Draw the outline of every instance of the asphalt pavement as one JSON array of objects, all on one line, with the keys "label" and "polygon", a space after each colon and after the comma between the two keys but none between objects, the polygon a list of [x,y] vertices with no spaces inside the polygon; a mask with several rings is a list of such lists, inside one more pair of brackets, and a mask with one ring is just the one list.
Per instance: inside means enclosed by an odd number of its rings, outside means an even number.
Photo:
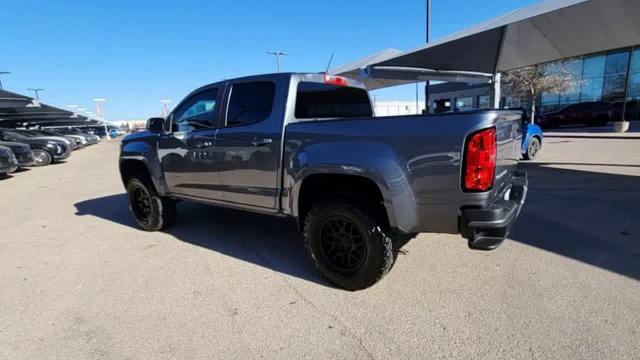
[{"label": "asphalt pavement", "polygon": [[292,221],[181,202],[178,224],[163,234],[138,231],[130,214],[117,168],[118,140],[76,151],[66,163],[21,172],[0,181],[0,359],[450,359],[638,359],[640,345],[640,141],[631,139],[552,138],[545,141],[539,160],[521,166],[530,173],[530,195],[513,236],[494,252],[471,251],[460,236],[425,233],[407,244],[390,274],[373,288],[353,293],[334,288],[317,274],[305,254],[300,235]]}]

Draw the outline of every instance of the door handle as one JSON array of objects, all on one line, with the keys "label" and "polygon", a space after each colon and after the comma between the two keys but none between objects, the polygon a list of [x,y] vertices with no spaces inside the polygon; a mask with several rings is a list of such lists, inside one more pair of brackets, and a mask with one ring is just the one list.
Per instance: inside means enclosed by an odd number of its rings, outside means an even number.
[{"label": "door handle", "polygon": [[214,144],[213,143],[212,141],[204,141],[202,142],[198,142],[193,146],[199,149],[210,147]]},{"label": "door handle", "polygon": [[274,141],[273,140],[269,138],[264,138],[266,139],[254,139],[251,143],[252,146],[262,146],[270,144]]}]

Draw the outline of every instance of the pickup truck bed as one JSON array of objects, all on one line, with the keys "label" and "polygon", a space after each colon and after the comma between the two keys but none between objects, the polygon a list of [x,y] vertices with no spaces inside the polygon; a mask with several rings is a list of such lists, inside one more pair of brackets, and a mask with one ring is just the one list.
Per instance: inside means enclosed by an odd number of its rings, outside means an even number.
[{"label": "pickup truck bed", "polygon": [[[291,181],[284,184],[295,195],[295,184],[311,174],[325,172],[332,168],[336,172],[363,176],[376,182],[382,193],[391,225],[406,233],[434,232],[447,233],[459,233],[458,218],[461,206],[486,206],[502,196],[510,185],[518,164],[521,140],[520,113],[505,111],[478,111],[427,116],[423,115],[291,123],[287,126],[285,136],[285,163],[292,165],[285,168],[285,178]],[[489,192],[467,193],[461,190],[461,172],[465,139],[475,131],[493,126],[497,128],[498,146],[495,184]],[[296,204],[291,203],[284,206],[293,210],[295,215]]]}]

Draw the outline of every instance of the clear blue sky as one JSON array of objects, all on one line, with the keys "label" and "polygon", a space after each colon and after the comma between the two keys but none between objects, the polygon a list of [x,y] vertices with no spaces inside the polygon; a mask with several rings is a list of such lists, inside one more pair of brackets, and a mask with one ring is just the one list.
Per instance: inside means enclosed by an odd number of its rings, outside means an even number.
[{"label": "clear blue sky", "polygon": [[[275,49],[290,53],[283,60],[283,71],[324,71],[331,53],[335,53],[334,65],[344,64],[386,48],[411,49],[424,42],[425,0],[367,1],[306,0],[172,1],[121,1],[46,1],[23,0],[3,2],[0,44],[0,71],[12,71],[2,79],[6,89],[27,94],[26,88],[39,87],[47,89],[41,94],[42,101],[57,106],[78,104],[94,111],[93,97],[106,96],[105,112],[109,120],[141,119],[160,114],[162,108],[161,99],[172,99],[175,103],[196,87],[225,78],[275,71],[275,59],[264,52]],[[432,39],[441,37],[514,9],[537,2],[533,0],[432,0]],[[414,99],[414,86],[377,91],[378,99]]]}]

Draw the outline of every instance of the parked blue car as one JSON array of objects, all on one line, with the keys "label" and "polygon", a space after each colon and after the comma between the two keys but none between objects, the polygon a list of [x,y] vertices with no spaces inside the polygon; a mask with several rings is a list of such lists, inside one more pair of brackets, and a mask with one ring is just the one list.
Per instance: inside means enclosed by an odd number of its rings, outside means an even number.
[{"label": "parked blue car", "polygon": [[538,125],[527,123],[524,127],[524,132],[523,141],[521,149],[522,155],[525,160],[533,160],[536,158],[542,147],[542,143],[544,136],[542,129]]}]

